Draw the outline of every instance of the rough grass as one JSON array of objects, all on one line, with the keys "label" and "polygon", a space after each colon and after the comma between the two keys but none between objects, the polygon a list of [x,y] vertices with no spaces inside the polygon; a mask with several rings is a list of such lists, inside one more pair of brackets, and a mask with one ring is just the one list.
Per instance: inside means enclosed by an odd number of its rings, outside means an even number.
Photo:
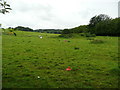
[{"label": "rough grass", "polygon": [[[71,39],[59,38],[57,34],[47,34],[32,32],[28,32],[16,31],[17,36],[11,35],[3,35],[3,46],[2,50],[3,60],[2,59],[3,67],[3,88],[118,88],[118,76],[117,72],[119,71],[118,64],[118,37],[96,37],[96,39],[105,40],[106,42],[107,43],[99,44],[91,44],[91,41],[86,39],[87,38],[73,38]],[[65,71],[65,70],[69,65],[73,69],[70,71]],[[39,39],[38,35],[42,35],[43,39]],[[39,76],[40,78],[37,77]]]}]

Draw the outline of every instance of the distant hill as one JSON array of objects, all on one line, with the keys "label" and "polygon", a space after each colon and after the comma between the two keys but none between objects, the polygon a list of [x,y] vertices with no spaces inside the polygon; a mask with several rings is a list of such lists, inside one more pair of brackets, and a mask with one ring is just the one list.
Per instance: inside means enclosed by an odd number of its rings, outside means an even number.
[{"label": "distant hill", "polygon": [[38,29],[36,30],[32,30],[35,32],[48,33],[61,34],[62,33],[62,29]]}]

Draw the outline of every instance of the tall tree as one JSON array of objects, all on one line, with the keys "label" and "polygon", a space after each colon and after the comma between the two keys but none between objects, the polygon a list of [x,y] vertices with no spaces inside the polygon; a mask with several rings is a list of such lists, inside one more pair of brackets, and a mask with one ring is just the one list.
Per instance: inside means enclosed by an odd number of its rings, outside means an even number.
[{"label": "tall tree", "polygon": [[92,27],[93,27],[98,23],[102,21],[111,20],[111,19],[108,15],[102,14],[100,14],[100,15],[92,17],[90,20],[89,26]]},{"label": "tall tree", "polygon": [[98,23],[111,20],[113,19],[108,16],[109,15],[102,14],[98,15],[97,17],[97,15],[91,18],[88,26],[89,28],[89,32],[94,33],[96,32],[95,29],[96,31],[95,27]]},{"label": "tall tree", "polygon": [[102,21],[96,24],[94,28],[94,32],[92,33],[95,33],[97,35],[107,36],[105,35],[110,36],[119,36],[120,34],[120,18],[116,18],[111,20]]}]

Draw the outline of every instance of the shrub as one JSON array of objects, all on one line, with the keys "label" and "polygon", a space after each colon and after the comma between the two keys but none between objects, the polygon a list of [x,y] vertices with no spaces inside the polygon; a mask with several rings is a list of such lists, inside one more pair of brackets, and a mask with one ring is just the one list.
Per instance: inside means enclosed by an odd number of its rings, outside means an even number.
[{"label": "shrub", "polygon": [[58,36],[60,37],[64,37],[64,35],[62,34],[60,35]]},{"label": "shrub", "polygon": [[85,33],[80,33],[80,36],[85,36]]},{"label": "shrub", "polygon": [[87,33],[72,33],[68,34],[63,34],[59,35],[59,37],[70,38],[74,38],[72,37],[79,38],[80,36],[89,37],[95,37],[96,35],[95,34]]},{"label": "shrub", "polygon": [[91,34],[92,37],[96,37],[96,35],[95,34]]},{"label": "shrub", "polygon": [[87,33],[80,33],[80,36],[91,37],[96,37],[96,35],[95,34]]},{"label": "shrub", "polygon": [[89,33],[85,33],[85,36],[88,37],[95,37],[97,35]]},{"label": "shrub", "polygon": [[89,33],[85,33],[85,34],[86,37],[90,37],[93,36]]}]

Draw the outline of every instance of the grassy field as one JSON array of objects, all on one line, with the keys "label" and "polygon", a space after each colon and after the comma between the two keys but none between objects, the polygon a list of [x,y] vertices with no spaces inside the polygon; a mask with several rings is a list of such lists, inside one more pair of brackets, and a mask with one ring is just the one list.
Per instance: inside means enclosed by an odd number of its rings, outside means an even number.
[{"label": "grassy field", "polygon": [[[16,31],[17,36],[11,35],[5,35],[3,34],[2,38],[3,42],[2,43],[2,67],[3,77],[2,75],[3,81],[3,88],[118,88],[118,73],[119,69],[118,64],[118,37],[98,36],[96,38],[104,41],[104,43],[99,44],[95,44],[91,43],[91,41],[86,39],[85,37],[75,38],[65,39],[67,38],[60,38],[59,39],[58,34],[51,34],[32,32],[28,32]],[[72,69],[71,71],[66,71],[66,69],[69,65]],[[38,36],[38,35],[42,35],[43,37],[41,40]]]}]

